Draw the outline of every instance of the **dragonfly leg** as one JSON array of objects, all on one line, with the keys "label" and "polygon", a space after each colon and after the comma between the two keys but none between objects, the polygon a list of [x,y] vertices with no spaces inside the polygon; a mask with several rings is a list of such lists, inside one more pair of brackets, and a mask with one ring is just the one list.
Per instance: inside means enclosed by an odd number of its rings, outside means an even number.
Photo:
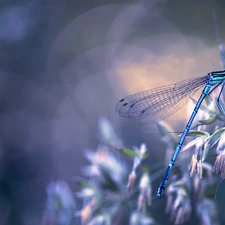
[{"label": "dragonfly leg", "polygon": [[221,94],[223,91],[225,84],[224,82],[220,91],[219,95],[216,100],[218,108],[219,108],[220,112],[224,115],[225,115],[225,110],[220,101]]}]

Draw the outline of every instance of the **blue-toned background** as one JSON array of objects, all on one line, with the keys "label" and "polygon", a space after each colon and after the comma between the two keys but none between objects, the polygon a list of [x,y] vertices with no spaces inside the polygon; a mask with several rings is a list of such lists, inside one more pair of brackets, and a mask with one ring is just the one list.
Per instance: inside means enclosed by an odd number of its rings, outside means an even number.
[{"label": "blue-toned background", "polygon": [[[124,141],[124,145],[131,148],[145,142],[150,150],[149,164],[164,157],[165,147],[156,131],[156,126],[142,126],[136,121],[120,118],[115,111],[115,106],[118,100],[126,95],[158,86],[176,82],[191,77],[202,76],[211,71],[221,69],[218,46],[212,18],[212,11],[216,12],[222,41],[225,41],[225,2],[221,0],[146,0],[140,1],[110,0],[24,0],[16,1],[0,0],[0,7],[0,193],[0,223],[10,225],[40,225],[46,201],[46,186],[52,178],[62,179],[68,182],[74,192],[78,190],[72,178],[81,176],[81,168],[88,163],[84,157],[84,149],[95,149],[99,143],[98,120],[101,116],[106,116],[114,126],[118,136]],[[180,131],[184,125],[185,120],[189,114],[187,106],[168,120],[174,129]],[[164,209],[159,205],[158,215]],[[166,216],[163,221],[168,221]]]}]

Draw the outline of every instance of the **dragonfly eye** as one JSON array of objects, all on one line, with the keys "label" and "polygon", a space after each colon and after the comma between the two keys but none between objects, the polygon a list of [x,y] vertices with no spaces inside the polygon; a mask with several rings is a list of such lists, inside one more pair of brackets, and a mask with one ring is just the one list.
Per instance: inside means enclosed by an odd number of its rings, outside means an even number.
[{"label": "dragonfly eye", "polygon": [[205,80],[208,84],[211,80],[212,81],[213,78],[212,73],[208,73],[208,74],[205,79]]}]

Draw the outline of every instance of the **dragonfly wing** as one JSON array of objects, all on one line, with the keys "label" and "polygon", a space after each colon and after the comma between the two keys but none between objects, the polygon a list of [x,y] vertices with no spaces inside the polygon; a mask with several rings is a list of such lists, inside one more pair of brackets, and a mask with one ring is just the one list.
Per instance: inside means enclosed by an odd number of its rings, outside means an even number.
[{"label": "dragonfly wing", "polygon": [[120,100],[116,106],[116,110],[121,116],[131,118],[138,118],[143,123],[150,123],[162,120],[168,117],[177,111],[186,104],[189,100],[189,96],[196,91],[205,84],[204,76],[199,78],[193,78],[171,85],[169,85],[149,90],[137,93],[126,97]]},{"label": "dragonfly wing", "polygon": [[[186,98],[184,98],[177,103],[172,106],[174,107],[166,106],[162,106],[162,109],[160,110],[155,110],[154,115],[152,114],[144,116],[143,115],[139,117],[140,123],[143,124],[148,124],[161,121],[165,119],[179,110],[188,103],[190,99],[188,95]],[[190,95],[192,94],[194,93],[190,93]],[[146,110],[148,110],[147,108]]]},{"label": "dragonfly wing", "polygon": [[163,93],[169,92],[170,90],[174,88],[175,84],[171,85],[144,91],[128,96],[120,100],[116,106],[116,110],[119,114],[119,115],[123,117],[134,118],[139,118],[140,116],[141,111],[142,111],[150,106],[153,108],[158,102],[158,101],[163,100]]}]

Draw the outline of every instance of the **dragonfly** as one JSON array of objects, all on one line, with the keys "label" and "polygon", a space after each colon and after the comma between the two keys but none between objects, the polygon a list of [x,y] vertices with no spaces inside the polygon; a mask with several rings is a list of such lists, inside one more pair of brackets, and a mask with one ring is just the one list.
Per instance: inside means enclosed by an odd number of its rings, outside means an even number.
[{"label": "dragonfly", "polygon": [[190,100],[190,96],[194,94],[198,89],[203,88],[202,92],[190,117],[178,143],[174,153],[168,165],[167,169],[159,186],[157,193],[157,197],[162,197],[164,191],[173,167],[187,135],[191,127],[193,121],[202,103],[206,96],[211,94],[217,87],[221,86],[220,92],[216,100],[219,108],[225,115],[225,111],[220,101],[221,94],[223,91],[225,84],[225,70],[221,71],[217,71],[211,72],[204,76],[200,77],[191,78],[174,84],[151,89],[127,96],[119,101],[116,106],[116,110],[120,116],[130,118],[134,118],[139,119],[141,123],[149,124],[151,123],[158,122],[165,119],[173,114],[183,107]]}]

